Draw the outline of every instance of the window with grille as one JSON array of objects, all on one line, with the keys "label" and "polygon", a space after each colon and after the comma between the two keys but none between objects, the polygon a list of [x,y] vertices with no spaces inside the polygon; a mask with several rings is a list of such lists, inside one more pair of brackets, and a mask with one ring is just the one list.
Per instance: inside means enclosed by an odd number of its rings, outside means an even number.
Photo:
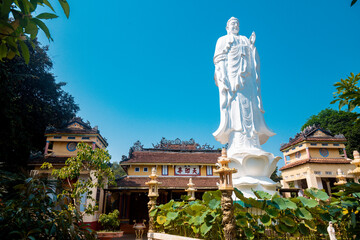
[{"label": "window with grille", "polygon": [[212,176],[213,174],[212,166],[206,166],[206,171],[208,176]]},{"label": "window with grille", "polygon": [[162,175],[168,175],[168,166],[167,165],[163,165],[162,168]]}]

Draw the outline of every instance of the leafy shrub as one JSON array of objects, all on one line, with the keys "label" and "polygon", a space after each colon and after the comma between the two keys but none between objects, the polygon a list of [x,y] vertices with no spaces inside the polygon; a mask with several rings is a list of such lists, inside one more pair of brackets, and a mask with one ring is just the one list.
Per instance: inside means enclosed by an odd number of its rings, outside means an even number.
[{"label": "leafy shrub", "polygon": [[114,210],[114,211],[108,214],[101,214],[99,217],[99,222],[104,229],[104,230],[109,231],[118,231],[119,229],[120,224],[120,220],[118,219],[119,215],[119,211],[118,210]]},{"label": "leafy shrub", "polygon": [[65,199],[58,199],[54,191],[55,186],[45,180],[29,177],[23,175],[0,171],[0,227],[1,239],[9,239],[13,240],[18,239],[29,239],[33,240],[38,239],[95,239],[94,234],[82,221],[82,219],[76,211],[70,211],[64,203]]},{"label": "leafy shrub", "polygon": [[160,232],[164,231],[170,234],[175,234],[190,237],[200,237],[208,239],[223,239],[223,232],[221,224],[222,218],[221,205],[220,207],[221,199],[221,191],[210,191],[204,193],[202,200],[197,200],[189,202],[185,201],[180,202],[176,202],[173,200],[165,204],[159,206],[149,214],[155,218],[155,228]]},{"label": "leafy shrub", "polygon": [[[341,235],[341,239],[357,239],[360,235],[360,185],[355,183],[350,183],[340,187],[344,190],[333,194],[337,197],[329,197],[323,190],[313,189],[308,189],[304,191],[305,196],[301,196],[294,198],[283,198],[276,194],[272,196],[266,192],[256,191],[255,194],[258,199],[249,198],[245,198],[239,190],[235,189],[235,195],[241,200],[234,203],[234,214],[236,222],[237,231],[236,239],[291,239],[301,237],[308,239],[326,239],[327,235],[327,228],[329,221],[332,221],[338,235]],[[221,195],[220,191],[204,193],[202,201],[198,200],[190,202],[176,202],[172,200],[166,204],[160,205],[149,214],[156,219],[155,231],[185,236],[216,240],[224,238],[222,226],[222,213],[220,205]]]}]

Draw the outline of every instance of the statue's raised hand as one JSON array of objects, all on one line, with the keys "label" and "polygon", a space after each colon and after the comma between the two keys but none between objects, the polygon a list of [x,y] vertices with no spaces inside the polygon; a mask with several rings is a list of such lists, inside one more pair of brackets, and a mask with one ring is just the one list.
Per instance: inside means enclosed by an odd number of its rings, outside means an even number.
[{"label": "statue's raised hand", "polygon": [[251,45],[254,45],[256,40],[256,36],[255,32],[252,32],[251,36],[250,37],[250,41]]}]

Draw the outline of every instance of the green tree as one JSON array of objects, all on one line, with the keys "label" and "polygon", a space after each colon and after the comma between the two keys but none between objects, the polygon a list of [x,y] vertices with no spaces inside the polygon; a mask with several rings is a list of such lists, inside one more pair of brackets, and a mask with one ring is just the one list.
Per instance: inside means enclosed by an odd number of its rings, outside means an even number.
[{"label": "green tree", "polygon": [[[66,186],[59,196],[70,200],[67,206],[69,211],[74,212],[80,212],[79,208],[81,203],[81,197],[85,195],[87,199],[96,204],[90,203],[84,207],[84,210],[82,214],[93,214],[97,207],[95,200],[92,196],[92,189],[104,188],[106,182],[114,180],[114,175],[109,165],[111,157],[107,150],[98,148],[94,149],[89,145],[85,143],[79,143],[77,147],[78,150],[77,155],[66,160],[65,166],[59,169],[52,169],[52,175],[63,182]],[[49,169],[53,168],[52,164],[45,162],[41,168],[45,169]],[[80,178],[81,172],[89,171],[87,178]]]},{"label": "green tree", "polygon": [[[30,59],[29,45],[24,42],[28,37],[33,41],[36,37],[40,28],[43,31],[48,39],[52,40],[50,32],[47,26],[42,20],[53,19],[59,17],[55,14],[46,12],[41,13],[36,16],[34,14],[38,6],[44,7],[40,10],[47,10],[51,9],[54,13],[55,11],[49,0],[0,0],[0,61],[6,58],[11,59],[17,55],[20,56],[19,47],[20,45],[21,53],[27,64]],[[66,0],[58,0],[67,18],[69,18],[70,8]]]},{"label": "green tree", "polygon": [[115,176],[115,179],[117,179],[121,177],[126,175],[125,171],[124,170],[120,165],[118,162],[114,162],[113,164],[112,162],[111,168]]},{"label": "green tree", "polygon": [[281,175],[278,175],[278,167],[276,167],[276,168],[272,174],[271,173],[270,179],[271,179],[275,182],[280,182],[282,179]]},{"label": "green tree", "polygon": [[50,71],[52,67],[52,62],[47,54],[48,48],[39,46],[41,45],[34,39],[35,47],[30,49],[31,62],[27,65],[22,58],[17,56],[11,60],[7,59],[0,61],[0,115],[2,126],[0,129],[0,162],[4,162],[14,170],[14,166],[25,167],[31,151],[35,152],[44,150],[44,133],[47,126],[52,125],[55,127],[59,127],[74,117],[79,108],[74,102],[73,97],[61,88],[66,84],[62,82],[57,83],[54,76]]},{"label": "green tree", "polygon": [[335,101],[334,99],[331,103],[332,104],[333,104],[337,102],[339,103],[339,110],[340,110],[345,106],[347,106],[347,111],[352,112],[356,107],[360,106],[360,88],[357,86],[360,79],[360,73],[356,74],[358,75],[353,75],[355,74],[351,72],[349,77],[345,79],[341,79],[341,81],[334,84],[337,90],[334,94]]},{"label": "green tree", "polygon": [[311,116],[302,127],[301,130],[305,128],[310,125],[319,124],[322,128],[330,130],[334,134],[342,134],[347,138],[346,150],[348,157],[352,158],[353,151],[359,149],[360,143],[360,123],[356,120],[360,115],[356,113],[352,112],[339,111],[327,108],[327,109],[321,111],[316,115]]}]

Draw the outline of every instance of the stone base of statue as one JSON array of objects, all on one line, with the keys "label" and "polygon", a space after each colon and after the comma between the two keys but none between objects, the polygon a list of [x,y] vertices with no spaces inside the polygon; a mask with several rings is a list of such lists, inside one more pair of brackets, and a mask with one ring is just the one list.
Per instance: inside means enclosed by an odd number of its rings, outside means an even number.
[{"label": "stone base of statue", "polygon": [[233,185],[243,193],[245,197],[251,197],[256,198],[252,190],[257,190],[264,191],[272,195],[276,192],[277,183],[276,183],[269,178],[276,168],[277,163],[282,157],[276,157],[272,154],[261,149],[260,145],[253,142],[248,144],[244,137],[240,142],[236,139],[230,139],[228,151],[228,156],[231,160],[228,167],[238,169],[237,173],[233,174]]}]

